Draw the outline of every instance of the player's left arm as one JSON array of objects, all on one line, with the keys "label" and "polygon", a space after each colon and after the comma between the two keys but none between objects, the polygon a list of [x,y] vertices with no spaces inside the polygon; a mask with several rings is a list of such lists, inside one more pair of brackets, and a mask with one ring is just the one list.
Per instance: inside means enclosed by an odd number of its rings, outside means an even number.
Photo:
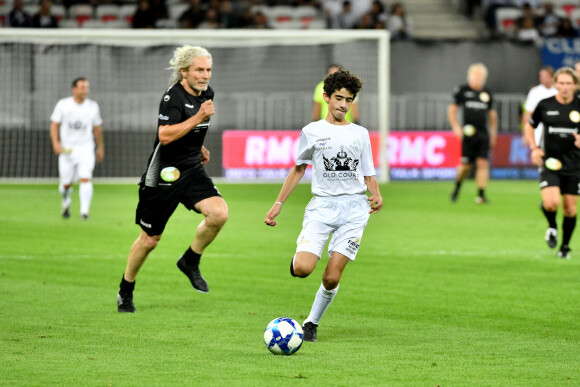
[{"label": "player's left arm", "polygon": [[202,145],[201,150],[201,164],[203,165],[207,164],[210,160],[210,151]]},{"label": "player's left arm", "polygon": [[382,197],[380,193],[378,182],[374,176],[365,176],[364,179],[365,183],[370,194],[368,200],[371,206],[369,213],[378,213],[382,209],[383,205],[383,201]]},{"label": "player's left arm", "polygon": [[489,119],[490,141],[490,145],[492,148],[495,146],[497,138],[498,128],[498,118],[497,113],[495,109],[490,109],[488,112]]},{"label": "player's left arm", "polygon": [[104,156],[104,144],[102,130],[101,124],[93,127],[93,132],[96,145],[96,151],[95,153],[96,157],[96,161],[99,162],[103,160]]},{"label": "player's left arm", "polygon": [[580,134],[573,133],[575,134],[573,134],[574,136],[574,145],[578,148],[580,148]]}]

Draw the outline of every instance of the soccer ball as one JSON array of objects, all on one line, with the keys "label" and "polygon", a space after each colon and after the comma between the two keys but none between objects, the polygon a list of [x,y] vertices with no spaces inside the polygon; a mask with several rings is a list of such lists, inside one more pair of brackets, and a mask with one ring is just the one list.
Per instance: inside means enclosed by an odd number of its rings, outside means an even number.
[{"label": "soccer ball", "polygon": [[264,332],[264,342],[268,349],[275,355],[292,355],[300,349],[303,341],[303,331],[301,326],[298,322],[291,318],[285,317],[280,317],[271,321],[267,326]]}]

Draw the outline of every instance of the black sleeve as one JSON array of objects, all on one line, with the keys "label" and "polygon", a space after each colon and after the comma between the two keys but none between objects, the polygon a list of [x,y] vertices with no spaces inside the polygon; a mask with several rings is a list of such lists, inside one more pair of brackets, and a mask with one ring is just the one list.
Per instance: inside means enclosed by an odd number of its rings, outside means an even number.
[{"label": "black sleeve", "polygon": [[529,123],[533,126],[531,127],[537,128],[537,127],[541,121],[542,113],[541,113],[544,108],[544,106],[541,102],[543,101],[540,101],[536,107],[530,118]]}]

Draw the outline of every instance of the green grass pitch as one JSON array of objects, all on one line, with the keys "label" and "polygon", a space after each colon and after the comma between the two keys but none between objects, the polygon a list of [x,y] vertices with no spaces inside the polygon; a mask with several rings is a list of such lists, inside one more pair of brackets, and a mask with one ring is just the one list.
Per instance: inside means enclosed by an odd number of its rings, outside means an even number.
[{"label": "green grass pitch", "polygon": [[172,218],[159,245],[140,272],[135,293],[136,315],[119,315],[116,310],[116,295],[128,252],[140,229],[133,223],[138,186],[96,184],[90,221],[79,220],[77,186],[70,220],[60,219],[57,185],[0,184],[0,385],[92,385],[96,386],[213,385],[414,386],[580,386],[580,230],[572,240],[572,260],[556,259],[556,251],[548,249],[543,239],[546,225],[538,207],[540,199],[536,181],[491,182],[488,191],[490,206],[475,205],[475,185],[467,182],[456,205],[449,202],[452,182],[395,182],[381,187],[385,203],[384,211],[371,217],[356,261],[347,265],[339,293],[319,326],[319,343],[305,343],[293,357],[272,356],[263,343],[263,331],[269,321],[283,315],[302,321],[309,311],[327,259],[326,255],[309,279],[291,278],[288,269],[300,228],[304,209],[310,197],[308,184],[299,185],[284,208],[276,228],[263,225],[265,213],[276,198],[281,184],[246,185],[220,184],[220,189],[230,207],[230,220],[204,255],[201,269],[211,288],[208,294],[196,293],[174,264],[190,243],[201,217],[180,207]]}]

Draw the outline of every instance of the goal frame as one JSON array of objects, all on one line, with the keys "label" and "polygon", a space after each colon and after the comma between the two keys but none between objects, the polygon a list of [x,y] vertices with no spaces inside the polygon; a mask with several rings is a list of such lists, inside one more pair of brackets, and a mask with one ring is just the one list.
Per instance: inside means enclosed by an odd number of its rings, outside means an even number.
[{"label": "goal frame", "polygon": [[389,169],[387,153],[387,138],[389,133],[390,85],[390,37],[387,30],[312,30],[308,29],[298,30],[239,30],[235,29],[215,30],[175,30],[171,29],[149,30],[115,29],[59,29],[53,30],[17,29],[7,28],[0,30],[0,40],[7,42],[35,42],[48,44],[91,43],[97,43],[127,45],[135,46],[161,43],[174,45],[189,44],[193,41],[200,45],[211,41],[211,45],[227,47],[238,44],[243,39],[245,45],[251,46],[270,45],[288,45],[303,44],[307,42],[315,44],[329,44],[355,40],[377,40],[378,100],[378,130],[380,137],[379,166],[378,181],[382,183],[389,181]]}]

